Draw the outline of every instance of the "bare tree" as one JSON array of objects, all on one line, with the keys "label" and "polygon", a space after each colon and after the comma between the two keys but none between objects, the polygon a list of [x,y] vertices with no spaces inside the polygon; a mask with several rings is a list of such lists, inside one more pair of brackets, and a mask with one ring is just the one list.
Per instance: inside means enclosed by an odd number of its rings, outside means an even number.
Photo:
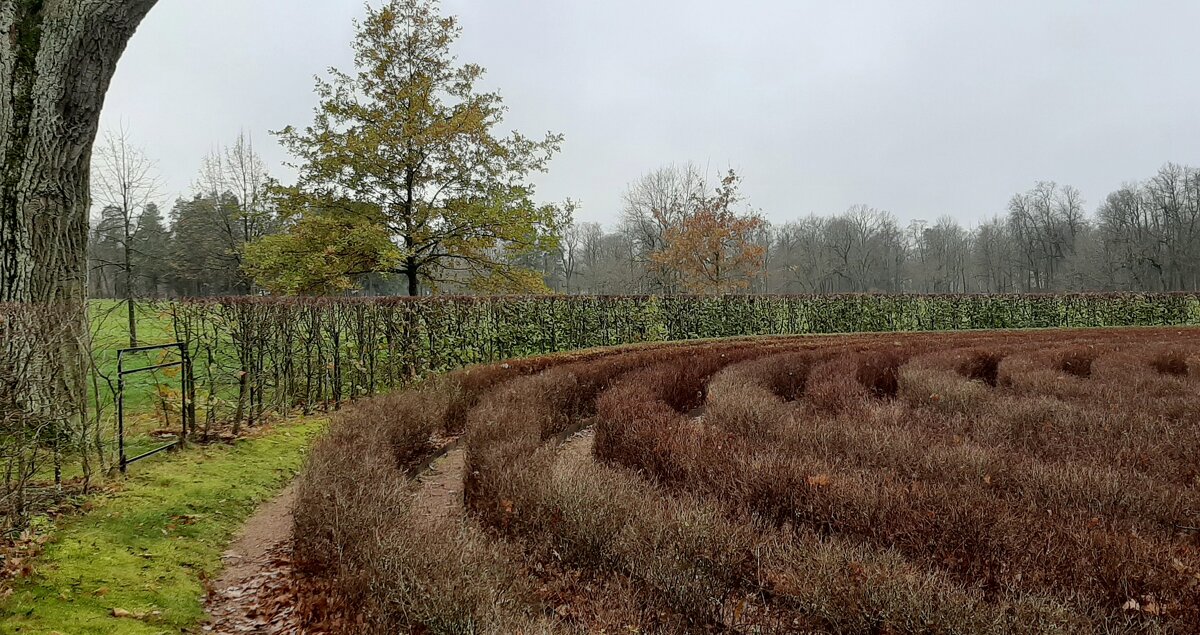
[{"label": "bare tree", "polygon": [[1126,184],[1108,196],[1097,213],[1098,241],[1113,269],[1117,284],[1125,287],[1152,290],[1174,290],[1195,289],[1200,283],[1200,171],[1185,166],[1166,164],[1155,176],[1140,184]]},{"label": "bare tree", "polygon": [[923,221],[916,221],[910,224],[906,233],[913,258],[909,263],[910,274],[916,289],[924,292],[955,293],[970,291],[968,267],[970,262],[971,236],[951,217],[942,217],[932,227]]},{"label": "bare tree", "polygon": [[127,307],[128,333],[131,348],[138,345],[135,310],[134,236],[139,218],[159,194],[161,183],[154,164],[142,149],[132,144],[127,130],[123,128],[106,134],[95,149],[92,172],[92,195],[94,203],[104,210],[104,222],[115,221],[115,227],[106,227],[107,237],[118,246],[117,261],[98,261],[96,267],[117,269],[123,279],[122,297]]},{"label": "bare tree", "polygon": [[829,242],[827,235],[830,219],[816,216],[810,216],[799,221],[782,225],[777,233],[776,264],[778,272],[774,279],[782,285],[776,288],[788,293],[815,293],[833,290],[835,275],[832,250],[828,249]]},{"label": "bare tree", "polygon": [[1056,289],[1056,276],[1069,259],[1074,256],[1076,238],[1085,221],[1082,197],[1077,189],[1052,182],[1039,182],[1034,188],[1025,193],[1015,195],[1009,203],[1009,223],[1027,267],[1025,290],[1047,290]]},{"label": "bare tree", "polygon": [[582,288],[589,292],[596,293],[602,288],[602,268],[605,263],[604,234],[602,227],[597,223],[579,223],[574,225],[573,232],[579,237],[579,253],[577,265],[579,269],[578,276],[581,281]]},{"label": "bare tree", "polygon": [[562,209],[562,229],[558,247],[559,263],[562,274],[564,291],[568,294],[572,292],[579,267],[579,257],[584,237],[581,226],[575,223],[574,217],[580,206],[578,202],[567,198]]},{"label": "bare tree", "polygon": [[762,254],[761,268],[753,274],[753,281],[749,290],[753,293],[770,293],[772,279],[771,275],[777,255],[774,238],[775,232],[769,221],[762,219],[761,223],[752,233],[750,241]]},{"label": "bare tree", "polygon": [[670,272],[648,267],[650,256],[666,247],[666,234],[671,228],[680,226],[706,197],[707,187],[703,175],[694,164],[688,163],[681,166],[669,165],[649,172],[630,184],[624,195],[624,207],[621,218],[623,232],[634,242],[635,250],[634,259],[645,274],[653,277],[648,282],[651,289],[667,293],[678,291],[678,280]]},{"label": "bare tree", "polygon": [[244,294],[251,291],[251,281],[243,272],[243,246],[272,232],[275,224],[275,216],[271,207],[268,191],[272,182],[264,162],[254,148],[252,140],[242,131],[233,145],[221,148],[210,153],[203,161],[200,174],[195,186],[197,191],[213,201],[215,229],[224,244],[224,257],[233,261],[240,276],[238,286]]},{"label": "bare tree", "polygon": [[832,254],[834,273],[841,278],[840,291],[871,291],[892,290],[898,283],[898,272],[891,271],[898,250],[902,248],[900,231],[894,217],[889,213],[863,205],[856,205],[843,214],[832,219],[826,229],[826,243]]},{"label": "bare tree", "polygon": [[976,279],[982,290],[997,293],[1010,292],[1014,290],[1013,264],[1016,259],[1014,243],[1007,224],[1001,218],[994,218],[978,227],[975,231],[972,242],[974,249],[972,258],[976,272]]},{"label": "bare tree", "polygon": [[1197,258],[1200,253],[1200,171],[1175,164],[1168,164],[1142,186],[1143,205],[1149,210],[1152,232],[1160,246],[1163,288],[1173,290],[1195,287],[1199,275]]}]

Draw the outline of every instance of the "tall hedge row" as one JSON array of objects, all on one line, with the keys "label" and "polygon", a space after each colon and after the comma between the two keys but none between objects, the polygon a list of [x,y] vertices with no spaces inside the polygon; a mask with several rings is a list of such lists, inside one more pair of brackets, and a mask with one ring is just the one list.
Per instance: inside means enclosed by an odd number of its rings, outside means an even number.
[{"label": "tall hedge row", "polygon": [[348,398],[398,387],[419,376],[478,363],[567,350],[632,343],[750,335],[1014,328],[1133,326],[1200,324],[1200,294],[1072,294],[1064,295],[920,295],[587,297],[573,296],[469,298],[284,299],[234,298],[177,301],[167,305],[180,341],[185,341],[195,363],[196,404],[200,422],[232,419],[252,422],[267,412],[332,406]]}]

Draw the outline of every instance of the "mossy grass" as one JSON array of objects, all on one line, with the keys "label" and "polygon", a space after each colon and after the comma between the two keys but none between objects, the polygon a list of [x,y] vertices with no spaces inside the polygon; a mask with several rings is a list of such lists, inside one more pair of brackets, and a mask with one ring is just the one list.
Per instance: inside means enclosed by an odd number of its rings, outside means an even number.
[{"label": "mossy grass", "polygon": [[305,419],[279,423],[258,435],[229,445],[193,447],[177,453],[156,457],[131,466],[129,477],[113,492],[94,499],[88,512],[54,526],[45,552],[34,561],[35,575],[17,585],[14,593],[0,605],[0,633],[41,634],[162,634],[196,628],[203,620],[204,580],[218,573],[221,555],[239,527],[262,502],[277,494],[301,467],[313,437],[325,428],[324,420]]}]

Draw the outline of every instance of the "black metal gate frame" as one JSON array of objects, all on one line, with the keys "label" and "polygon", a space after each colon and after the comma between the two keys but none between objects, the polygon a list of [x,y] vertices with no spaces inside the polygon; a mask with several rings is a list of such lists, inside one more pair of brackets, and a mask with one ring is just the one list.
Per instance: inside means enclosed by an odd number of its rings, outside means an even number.
[{"label": "black metal gate frame", "polygon": [[[191,365],[186,346],[181,342],[168,344],[136,347],[118,350],[118,378],[117,401],[119,464],[121,473],[126,473],[128,465],[167,450],[183,446],[186,442],[187,433],[189,428],[189,409],[186,402],[189,394],[189,383],[191,379]],[[124,402],[125,396],[125,378],[130,375],[146,372],[150,372],[178,366],[181,370],[181,417],[182,427],[180,435],[177,440],[132,458],[127,458],[125,444]],[[128,354],[170,349],[175,347],[179,352],[179,360],[130,370],[124,370],[124,356]]]}]

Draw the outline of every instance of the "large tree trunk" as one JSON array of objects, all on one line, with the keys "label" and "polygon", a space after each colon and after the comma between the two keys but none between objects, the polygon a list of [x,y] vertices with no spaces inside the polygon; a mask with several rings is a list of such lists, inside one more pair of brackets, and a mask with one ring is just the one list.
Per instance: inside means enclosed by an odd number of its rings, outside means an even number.
[{"label": "large tree trunk", "polygon": [[156,0],[0,0],[0,303],[13,303],[11,310],[21,310],[21,306],[60,311],[62,328],[28,333],[20,351],[49,353],[35,357],[44,361],[31,368],[33,386],[19,400],[32,420],[49,417],[54,426],[61,415],[42,414],[67,411],[74,422],[83,421],[88,333],[85,302],[89,195],[89,164],[104,98],[118,61],[134,31]]},{"label": "large tree trunk", "polygon": [[85,294],[89,190],[89,163],[105,95],[121,54],[133,32],[156,0],[0,0],[0,147],[0,301],[81,303]]}]

